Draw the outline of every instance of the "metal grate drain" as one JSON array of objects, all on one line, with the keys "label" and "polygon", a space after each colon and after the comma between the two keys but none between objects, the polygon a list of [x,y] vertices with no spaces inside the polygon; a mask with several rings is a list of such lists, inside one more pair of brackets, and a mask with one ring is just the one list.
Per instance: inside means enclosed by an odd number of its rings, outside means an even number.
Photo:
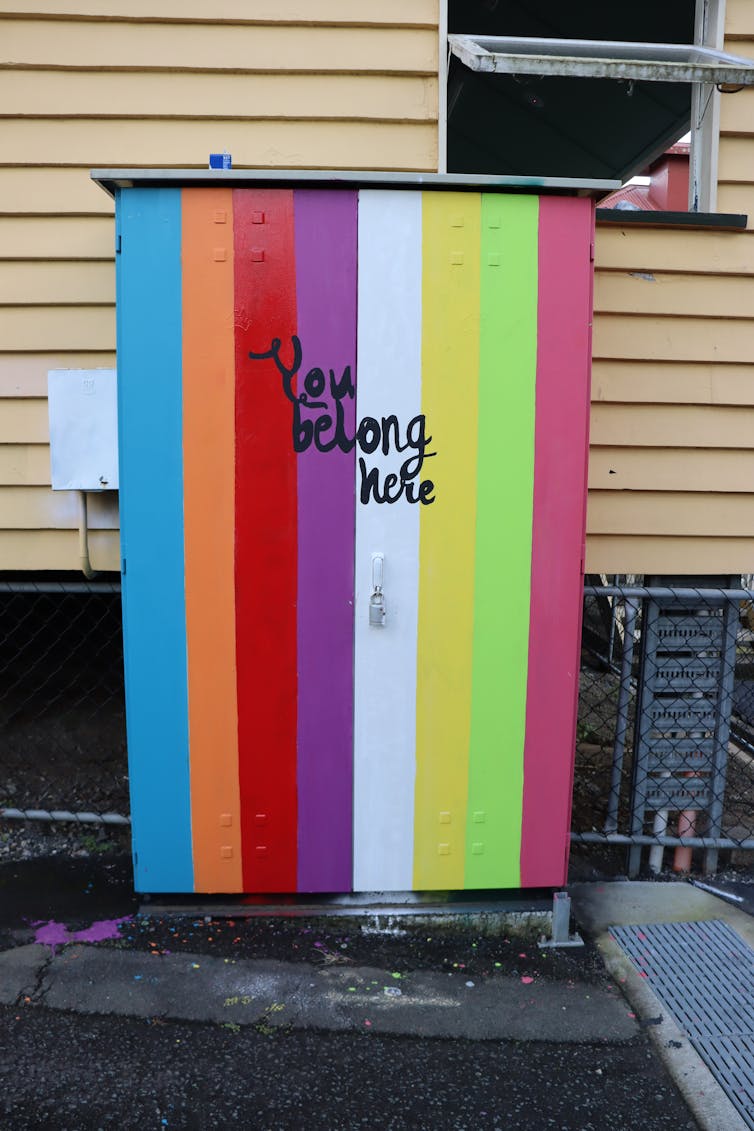
[{"label": "metal grate drain", "polygon": [[610,933],[627,954],[657,996],[672,1014],[747,1124],[754,1131],[754,952],[724,921],[707,921],[610,927]]}]

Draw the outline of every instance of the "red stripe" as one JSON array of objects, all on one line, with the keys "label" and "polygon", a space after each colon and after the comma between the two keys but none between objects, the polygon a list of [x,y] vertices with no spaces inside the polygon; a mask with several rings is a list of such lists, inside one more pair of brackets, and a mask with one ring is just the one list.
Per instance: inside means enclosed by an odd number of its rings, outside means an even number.
[{"label": "red stripe", "polygon": [[235,332],[236,354],[236,612],[239,760],[244,891],[295,891],[297,871],[297,680],[296,673],[297,499],[296,458],[292,447],[291,404],[284,394],[280,373],[273,360],[249,360],[249,353],[269,350],[273,337],[282,340],[281,359],[290,364],[292,335],[296,333],[296,307],[293,192],[286,190],[242,190],[234,190]]},{"label": "red stripe", "polygon": [[540,200],[539,241],[539,287],[532,565],[521,862],[522,887],[557,886],[565,882],[567,869],[583,593],[582,553],[584,544],[588,439],[592,268],[589,251],[594,226],[591,201],[543,196]]}]

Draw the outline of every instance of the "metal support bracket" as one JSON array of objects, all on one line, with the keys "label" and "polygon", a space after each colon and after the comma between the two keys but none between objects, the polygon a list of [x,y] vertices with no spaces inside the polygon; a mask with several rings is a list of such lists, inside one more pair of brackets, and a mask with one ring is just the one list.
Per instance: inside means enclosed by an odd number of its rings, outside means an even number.
[{"label": "metal support bracket", "polygon": [[538,943],[539,948],[556,948],[584,946],[584,942],[579,933],[569,934],[571,907],[571,901],[567,891],[553,892],[552,931],[551,939],[547,939],[543,936]]}]

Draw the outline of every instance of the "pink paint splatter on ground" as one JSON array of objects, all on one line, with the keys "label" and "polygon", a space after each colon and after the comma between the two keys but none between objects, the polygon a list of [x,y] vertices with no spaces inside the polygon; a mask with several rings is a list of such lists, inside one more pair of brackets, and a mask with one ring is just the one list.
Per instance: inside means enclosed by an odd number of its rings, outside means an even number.
[{"label": "pink paint splatter on ground", "polygon": [[521,983],[525,985],[532,984],[534,980],[531,976],[521,976]]},{"label": "pink paint splatter on ground", "polygon": [[121,918],[93,922],[90,927],[77,931],[69,931],[67,925],[51,920],[37,928],[33,942],[54,947],[74,942],[96,942],[118,938],[120,925],[131,920],[133,916],[126,916]]}]

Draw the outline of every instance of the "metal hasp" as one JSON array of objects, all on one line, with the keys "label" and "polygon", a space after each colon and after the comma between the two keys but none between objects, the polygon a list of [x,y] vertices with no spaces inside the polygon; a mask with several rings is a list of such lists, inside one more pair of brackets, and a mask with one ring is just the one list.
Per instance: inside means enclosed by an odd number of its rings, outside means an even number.
[{"label": "metal hasp", "polygon": [[[644,605],[640,672],[637,693],[636,726],[631,804],[631,837],[642,836],[647,818],[654,817],[655,833],[664,834],[669,811],[684,815],[706,814],[706,840],[720,839],[734,677],[738,603],[720,595],[716,598],[648,598]],[[629,852],[629,876],[637,876],[641,861],[641,843],[634,842]],[[716,869],[718,848],[707,847],[704,858],[704,871],[711,872]],[[688,587],[694,580],[686,578],[678,581]],[[709,578],[699,579],[700,586],[711,584]],[[686,829],[694,837],[693,824]]]},{"label": "metal hasp", "polygon": [[369,626],[374,627],[385,627],[386,613],[384,593],[384,554],[374,552],[371,556],[371,593],[369,601]]},{"label": "metal hasp", "polygon": [[546,948],[579,947],[585,945],[579,933],[569,934],[571,907],[571,901],[567,891],[553,892],[552,931],[551,939],[547,939],[543,936],[538,943],[539,948]]}]

